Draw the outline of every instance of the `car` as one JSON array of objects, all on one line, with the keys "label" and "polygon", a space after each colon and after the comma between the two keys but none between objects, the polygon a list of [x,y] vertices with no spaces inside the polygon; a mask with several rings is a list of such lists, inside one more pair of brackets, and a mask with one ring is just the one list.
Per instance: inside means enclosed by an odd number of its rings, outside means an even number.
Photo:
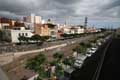
[{"label": "car", "polygon": [[91,54],[92,54],[96,51],[90,49],[91,50],[86,51]]},{"label": "car", "polygon": [[81,68],[83,63],[79,63],[75,62],[74,64],[74,68]]},{"label": "car", "polygon": [[50,38],[46,41],[49,42],[56,41],[58,39],[54,38]]},{"label": "car", "polygon": [[74,68],[81,68],[84,61],[80,59],[77,59],[74,64],[74,66],[73,64]]},{"label": "car", "polygon": [[87,53],[92,54],[96,52],[97,48],[98,47],[93,47],[89,49],[88,48]]},{"label": "car", "polygon": [[94,50],[96,53],[97,47],[92,47],[91,50]]},{"label": "car", "polygon": [[100,46],[103,44],[101,42],[97,42],[97,45]]},{"label": "car", "polygon": [[86,55],[87,57],[91,57],[92,54],[89,52],[87,52]]},{"label": "car", "polygon": [[87,57],[88,56],[82,55],[82,52],[80,55],[79,53],[76,59],[76,60],[80,60],[84,61]]},{"label": "car", "polygon": [[64,71],[64,79],[61,80],[70,80],[70,78],[72,75],[73,71],[74,71],[76,70],[72,67],[69,68],[65,70]]},{"label": "car", "polygon": [[82,63],[84,62],[81,60],[76,60],[75,63],[83,64]]}]

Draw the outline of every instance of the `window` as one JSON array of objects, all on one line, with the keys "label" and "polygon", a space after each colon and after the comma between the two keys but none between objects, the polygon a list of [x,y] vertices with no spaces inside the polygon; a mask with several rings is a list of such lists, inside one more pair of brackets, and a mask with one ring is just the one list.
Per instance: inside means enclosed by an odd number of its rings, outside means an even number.
[{"label": "window", "polygon": [[51,31],[51,35],[55,35],[55,32],[53,31]]},{"label": "window", "polygon": [[20,32],[18,35],[21,36]]},{"label": "window", "polygon": [[26,34],[25,32],[25,36],[28,36],[27,32]]},{"label": "window", "polygon": [[24,33],[22,33],[22,36],[24,36]]}]

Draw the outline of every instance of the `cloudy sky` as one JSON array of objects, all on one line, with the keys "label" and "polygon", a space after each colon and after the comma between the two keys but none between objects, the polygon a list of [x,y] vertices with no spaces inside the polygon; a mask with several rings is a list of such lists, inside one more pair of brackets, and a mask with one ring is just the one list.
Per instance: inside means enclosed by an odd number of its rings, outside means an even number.
[{"label": "cloudy sky", "polygon": [[18,18],[21,18],[23,16],[30,15],[30,13],[34,13],[43,17],[43,19],[45,19],[52,18],[55,22],[60,23],[64,23],[66,19],[67,21],[67,23],[70,24],[83,24],[85,15],[86,16],[88,16],[88,24],[91,26],[95,26],[99,27],[102,26],[107,27],[111,27],[113,26],[118,27],[120,24],[120,0],[0,0],[0,17]]}]

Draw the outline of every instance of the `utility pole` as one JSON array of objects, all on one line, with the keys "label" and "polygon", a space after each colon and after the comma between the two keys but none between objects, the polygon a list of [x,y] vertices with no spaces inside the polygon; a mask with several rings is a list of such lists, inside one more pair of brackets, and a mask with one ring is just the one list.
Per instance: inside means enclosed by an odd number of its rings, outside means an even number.
[{"label": "utility pole", "polygon": [[65,16],[65,25],[69,25],[69,22],[71,18],[71,16],[67,16],[66,18]]},{"label": "utility pole", "polygon": [[86,16],[85,19],[84,25],[85,29],[87,28],[88,18]]}]

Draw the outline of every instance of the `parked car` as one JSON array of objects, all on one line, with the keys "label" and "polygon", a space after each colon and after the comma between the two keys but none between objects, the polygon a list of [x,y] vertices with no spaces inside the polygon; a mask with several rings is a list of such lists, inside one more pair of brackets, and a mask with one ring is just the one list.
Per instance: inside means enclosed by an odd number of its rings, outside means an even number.
[{"label": "parked car", "polygon": [[94,51],[95,51],[95,53],[98,48],[99,47],[95,46],[90,49]]},{"label": "parked car", "polygon": [[92,53],[88,52],[86,54],[87,57],[91,57]]},{"label": "parked car", "polygon": [[75,62],[73,66],[75,68],[81,68],[83,63]]},{"label": "parked car", "polygon": [[103,44],[101,42],[97,42],[97,45],[100,46]]},{"label": "parked car", "polygon": [[91,56],[91,54],[95,53],[97,49],[97,47],[91,47],[93,48],[89,48],[87,51],[87,56]]},{"label": "parked car", "polygon": [[84,62],[84,60],[88,57],[84,55],[79,56],[81,55],[79,55],[76,59],[74,64],[73,67],[76,68],[81,68]]},{"label": "parked car", "polygon": [[75,69],[71,67],[67,69],[64,71],[64,79],[61,80],[70,80],[70,76],[71,78],[72,73]]}]

